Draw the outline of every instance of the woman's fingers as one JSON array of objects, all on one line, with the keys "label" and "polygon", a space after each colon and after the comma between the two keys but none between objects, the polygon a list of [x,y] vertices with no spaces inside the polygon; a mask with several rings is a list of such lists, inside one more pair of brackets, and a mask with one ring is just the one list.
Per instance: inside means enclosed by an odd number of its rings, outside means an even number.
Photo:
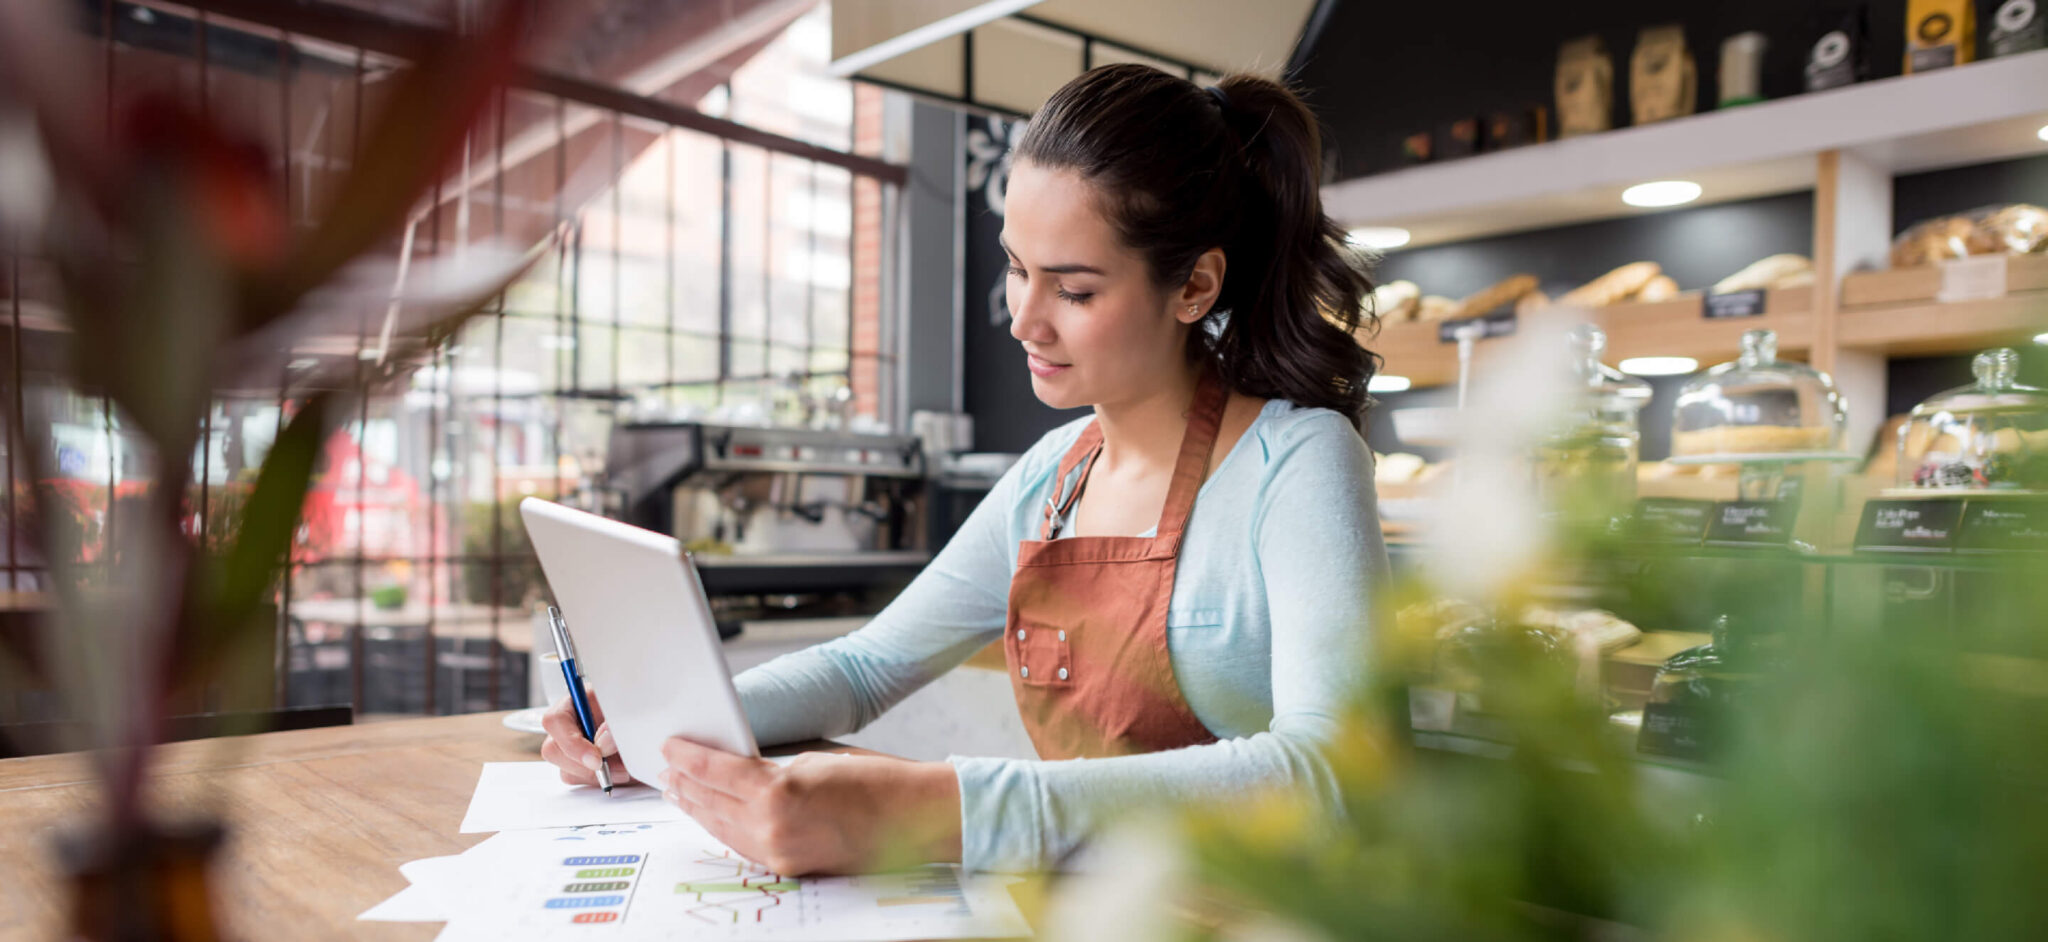
[{"label": "woman's fingers", "polygon": [[543,713],[542,724],[548,736],[542,751],[543,757],[562,768],[564,781],[573,784],[597,784],[596,773],[598,761],[605,761],[611,766],[611,778],[615,785],[633,781],[617,752],[617,746],[607,724],[599,727],[598,741],[594,744],[583,736],[581,726],[565,696]]},{"label": "woman's fingers", "polygon": [[769,786],[775,779],[776,766],[765,760],[743,757],[690,742],[679,737],[672,737],[665,741],[662,748],[663,756],[671,769],[704,785],[737,798],[743,798]]},{"label": "woman's fingers", "polygon": [[667,791],[728,821],[746,820],[749,810],[747,803],[731,795],[672,771],[667,774]]},{"label": "woman's fingers", "polygon": [[581,761],[568,755],[564,750],[560,742],[551,736],[543,744],[541,753],[543,758],[557,767],[564,783],[575,785],[597,785],[595,772],[590,768],[584,766]]},{"label": "woman's fingers", "polygon": [[545,711],[542,718],[542,725],[548,736],[548,745],[552,745],[570,763],[594,774],[600,755],[596,747],[583,737],[579,723],[566,696]]}]

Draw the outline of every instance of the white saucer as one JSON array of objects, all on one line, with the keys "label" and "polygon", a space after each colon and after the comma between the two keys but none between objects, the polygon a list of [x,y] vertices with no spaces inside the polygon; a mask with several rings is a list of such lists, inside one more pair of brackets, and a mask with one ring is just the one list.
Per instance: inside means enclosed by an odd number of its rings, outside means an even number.
[{"label": "white saucer", "polygon": [[506,728],[520,732],[545,735],[545,730],[542,724],[542,718],[546,707],[534,707],[507,714],[501,721]]}]

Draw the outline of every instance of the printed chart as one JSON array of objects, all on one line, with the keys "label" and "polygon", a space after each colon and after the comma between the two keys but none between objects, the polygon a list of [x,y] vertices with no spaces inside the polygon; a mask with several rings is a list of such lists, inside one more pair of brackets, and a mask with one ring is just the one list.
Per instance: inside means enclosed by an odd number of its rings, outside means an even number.
[{"label": "printed chart", "polygon": [[797,879],[776,873],[744,859],[690,821],[504,833],[470,851],[473,892],[442,938],[489,938],[496,942],[524,937],[625,939],[630,938],[764,940],[877,940],[1029,936],[1030,930],[1008,895],[1006,877],[964,876],[956,866],[933,866],[885,874]]}]

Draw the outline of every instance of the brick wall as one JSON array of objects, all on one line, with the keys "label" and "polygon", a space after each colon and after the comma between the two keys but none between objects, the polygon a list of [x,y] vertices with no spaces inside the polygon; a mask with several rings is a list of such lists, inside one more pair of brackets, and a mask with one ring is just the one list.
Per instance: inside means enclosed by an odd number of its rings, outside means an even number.
[{"label": "brick wall", "polygon": [[[856,177],[853,184],[851,323],[851,384],[858,413],[880,417],[883,377],[880,360],[882,337],[882,183],[871,178]],[[881,156],[883,141],[883,89],[858,82],[854,87],[853,152],[869,156]]]}]

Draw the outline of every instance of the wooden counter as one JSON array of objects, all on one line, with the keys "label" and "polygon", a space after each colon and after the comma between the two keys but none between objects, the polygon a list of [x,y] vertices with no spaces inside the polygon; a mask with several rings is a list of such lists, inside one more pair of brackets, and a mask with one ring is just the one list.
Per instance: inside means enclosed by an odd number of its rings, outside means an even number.
[{"label": "wooden counter", "polygon": [[[217,904],[230,937],[314,939],[339,938],[430,939],[443,924],[359,922],[355,916],[408,885],[397,866],[412,859],[459,853],[491,835],[457,833],[483,762],[536,760],[541,737],[504,728],[504,712],[406,720],[170,744],[159,750],[151,795],[165,809],[212,809],[229,825],[229,841],[214,869]],[[58,830],[84,821],[97,800],[97,789],[82,754],[63,754],[0,761],[0,940],[59,938],[69,891],[53,867],[51,840]]]}]

